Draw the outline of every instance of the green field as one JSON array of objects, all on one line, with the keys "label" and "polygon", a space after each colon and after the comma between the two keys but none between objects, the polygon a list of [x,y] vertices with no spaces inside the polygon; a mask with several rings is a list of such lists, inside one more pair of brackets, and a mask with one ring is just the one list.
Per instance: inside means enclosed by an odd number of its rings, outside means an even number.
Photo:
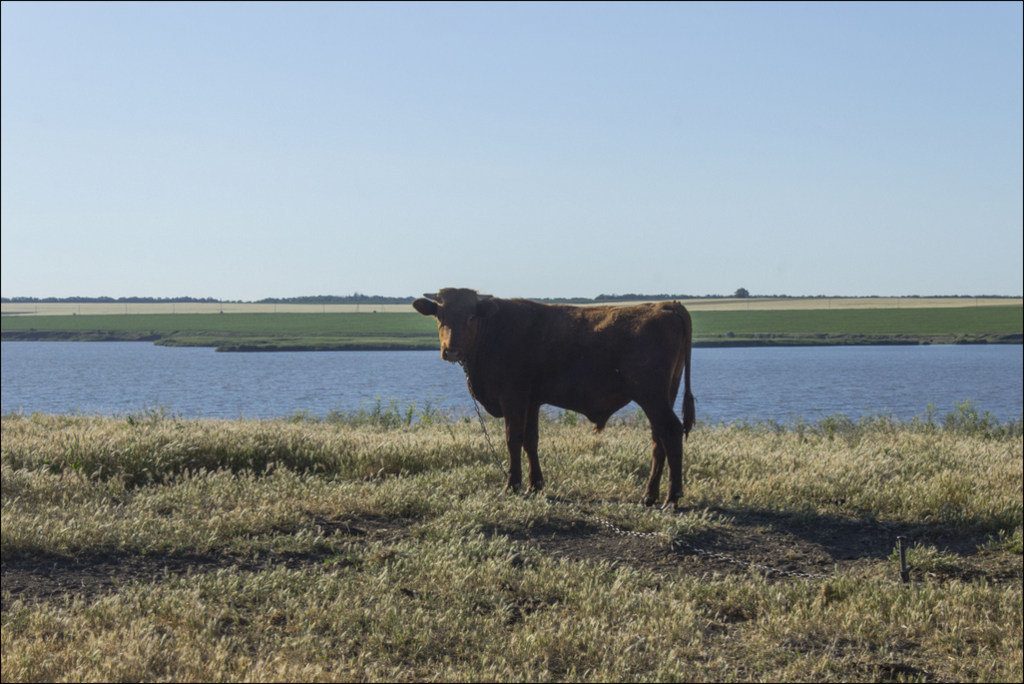
[{"label": "green field", "polygon": [[989,307],[808,310],[744,311],[698,311],[693,313],[696,343],[703,345],[758,342],[785,344],[857,344],[984,341],[1021,343],[1024,329],[1024,310],[1019,306],[993,306]]},{"label": "green field", "polygon": [[307,313],[263,314],[166,314],[3,317],[2,322],[3,339],[151,340],[168,346],[210,346],[227,351],[247,350],[334,349],[427,349],[437,346],[436,323],[415,313],[319,314]]},{"label": "green field", "polygon": [[[541,457],[548,489],[533,496],[500,494],[504,478],[477,423],[396,407],[318,420],[234,421],[182,420],[156,413],[115,417],[12,415],[2,417],[2,672],[5,681],[1022,681],[1022,424],[1001,424],[965,405],[940,421],[830,418],[814,424],[697,426],[685,444],[685,487],[680,511],[654,511],[637,504],[648,470],[649,430],[636,414],[614,422],[600,435],[568,414],[541,424]],[[900,583],[896,537],[906,537],[910,582]],[[493,438],[501,424],[487,421]]]},{"label": "green field", "polygon": [[[2,339],[147,340],[170,346],[208,346],[227,351],[318,350],[351,349],[431,349],[437,346],[435,320],[412,313],[259,313],[234,313],[226,314],[155,314],[28,316],[2,316]],[[988,342],[1021,344],[1024,324],[1021,305],[918,308],[734,310],[692,311],[697,346],[807,345],[828,344],[894,344]]]}]

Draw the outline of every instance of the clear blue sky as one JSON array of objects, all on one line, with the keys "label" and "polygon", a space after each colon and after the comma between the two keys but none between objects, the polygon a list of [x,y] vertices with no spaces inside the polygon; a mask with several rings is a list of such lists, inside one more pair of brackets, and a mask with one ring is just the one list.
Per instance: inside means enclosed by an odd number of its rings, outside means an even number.
[{"label": "clear blue sky", "polygon": [[1021,294],[1022,288],[1022,148],[1022,3],[793,4],[559,3],[496,4],[172,3],[61,4],[2,2],[2,296],[187,296],[238,299],[324,294],[416,295],[448,285],[473,287],[500,296],[593,296],[603,293],[730,294],[742,286],[754,294],[833,295]]}]

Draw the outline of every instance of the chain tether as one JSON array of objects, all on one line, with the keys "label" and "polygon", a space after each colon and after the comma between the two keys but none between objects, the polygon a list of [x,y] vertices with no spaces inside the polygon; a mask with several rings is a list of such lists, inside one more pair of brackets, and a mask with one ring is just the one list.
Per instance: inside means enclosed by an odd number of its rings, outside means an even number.
[{"label": "chain tether", "polygon": [[494,461],[497,466],[508,480],[508,472],[504,467],[498,454],[496,449],[491,441],[485,424],[485,420],[476,397],[465,361],[458,362],[464,373],[466,378],[467,386],[470,392],[476,414],[486,441],[490,449],[491,454]]}]

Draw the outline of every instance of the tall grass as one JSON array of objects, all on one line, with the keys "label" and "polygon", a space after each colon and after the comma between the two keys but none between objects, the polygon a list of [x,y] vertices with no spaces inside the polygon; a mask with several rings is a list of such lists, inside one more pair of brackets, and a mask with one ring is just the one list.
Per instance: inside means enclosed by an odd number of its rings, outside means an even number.
[{"label": "tall grass", "polygon": [[[363,411],[317,418],[300,414],[276,421],[185,420],[159,411],[120,417],[10,415],[2,417],[3,680],[57,680],[657,680],[1021,680],[1022,422],[1002,424],[965,403],[951,417],[901,422],[883,416],[853,421],[840,416],[809,424],[699,425],[685,444],[686,484],[680,513],[652,512],[636,504],[648,472],[649,431],[641,416],[627,416],[598,435],[571,414],[549,415],[541,427],[541,458],[549,488],[540,496],[501,495],[503,477],[476,420],[449,420],[430,408],[379,402]],[[99,558],[125,559],[159,568],[175,559],[198,559],[208,570],[130,575],[87,593],[71,588],[56,597],[14,593],[6,578],[18,568]],[[720,547],[731,539],[753,539],[747,558],[802,563],[809,550],[829,560],[819,581],[774,576],[681,553],[671,539]],[[885,541],[893,529],[912,535],[913,584],[899,585]],[[833,559],[828,548],[852,549],[850,534],[872,541],[878,529],[882,547]],[[594,514],[624,529],[660,533],[649,541],[620,537],[589,521]],[[492,440],[502,433],[498,421],[487,421]]]}]

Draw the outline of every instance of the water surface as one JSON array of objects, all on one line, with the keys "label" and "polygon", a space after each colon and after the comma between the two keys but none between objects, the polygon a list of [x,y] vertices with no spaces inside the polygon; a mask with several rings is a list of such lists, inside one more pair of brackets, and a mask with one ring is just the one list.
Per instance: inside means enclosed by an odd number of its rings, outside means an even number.
[{"label": "water surface", "polygon": [[[115,415],[162,408],[184,417],[273,418],[302,412],[322,416],[333,410],[352,411],[369,408],[377,400],[433,405],[455,415],[471,413],[473,408],[460,367],[443,362],[435,351],[219,353],[207,348],[171,348],[136,342],[12,342],[2,342],[2,411]],[[692,379],[699,421],[815,419],[838,412],[854,418],[882,413],[905,419],[925,414],[931,404],[941,416],[966,399],[1004,421],[1022,417],[1022,348],[1014,345],[930,346],[896,346],[694,349]]]}]

